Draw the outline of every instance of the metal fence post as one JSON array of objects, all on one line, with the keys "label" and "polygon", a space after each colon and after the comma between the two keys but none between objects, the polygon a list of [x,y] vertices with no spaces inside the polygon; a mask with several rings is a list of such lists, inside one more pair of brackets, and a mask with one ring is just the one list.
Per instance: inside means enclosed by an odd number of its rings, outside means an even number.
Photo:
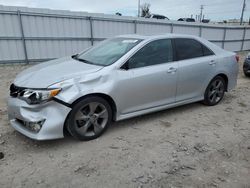
[{"label": "metal fence post", "polygon": [[241,52],[243,50],[244,46],[245,39],[246,31],[246,27],[244,27],[243,34],[241,48]]},{"label": "metal fence post", "polygon": [[20,10],[18,10],[17,13],[19,20],[20,29],[21,33],[21,36],[23,47],[25,59],[26,64],[29,64],[29,62],[28,58],[26,45],[24,32],[23,27],[22,19]]},{"label": "metal fence post", "polygon": [[171,33],[173,33],[174,25],[175,24],[171,23]]},{"label": "metal fence post", "polygon": [[226,28],[224,28],[223,39],[222,43],[222,47],[224,50],[226,36]]},{"label": "metal fence post", "polygon": [[138,21],[134,20],[134,32],[136,35],[137,31],[137,22]]},{"label": "metal fence post", "polygon": [[93,33],[93,25],[91,17],[87,17],[89,18],[90,28],[90,38],[91,44],[93,47],[94,42]]},{"label": "metal fence post", "polygon": [[199,37],[202,37],[202,26],[200,24],[199,29]]}]

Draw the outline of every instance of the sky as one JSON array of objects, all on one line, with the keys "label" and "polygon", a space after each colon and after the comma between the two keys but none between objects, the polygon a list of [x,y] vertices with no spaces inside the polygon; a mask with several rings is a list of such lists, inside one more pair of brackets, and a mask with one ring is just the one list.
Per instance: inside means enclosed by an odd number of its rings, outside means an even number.
[{"label": "sky", "polygon": [[[176,20],[181,17],[189,17],[193,14],[194,19],[196,15],[200,14],[200,6],[204,5],[203,13],[205,14],[205,18],[210,19],[214,21],[220,21],[234,18],[239,19],[241,15],[241,12],[244,0],[140,0],[141,4],[148,3],[150,4],[150,12],[152,13],[165,15],[171,19]],[[80,11],[90,12],[95,13],[99,13],[114,14],[119,11],[122,15],[131,16],[136,16],[138,11],[138,0],[0,0],[0,5],[21,6],[37,8],[46,8],[63,10]],[[246,0],[246,7],[244,17],[247,22],[250,17],[250,0]]]}]

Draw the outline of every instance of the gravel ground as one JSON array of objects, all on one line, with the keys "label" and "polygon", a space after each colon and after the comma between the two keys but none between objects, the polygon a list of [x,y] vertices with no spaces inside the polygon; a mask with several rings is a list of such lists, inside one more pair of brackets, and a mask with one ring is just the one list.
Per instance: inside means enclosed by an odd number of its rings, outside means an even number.
[{"label": "gravel ground", "polygon": [[16,74],[27,67],[18,65],[0,66],[0,153],[0,187],[61,187],[153,187],[230,187],[235,188],[239,187],[250,188],[250,93],[250,78],[243,77],[242,68],[242,61],[247,52],[241,52],[240,71],[237,88],[231,92],[226,94],[224,100],[217,106],[209,107],[196,103],[115,123],[110,128],[101,138],[87,142],[79,142],[69,137],[60,140],[37,142],[23,136],[10,127],[7,118],[6,100],[9,86]]}]

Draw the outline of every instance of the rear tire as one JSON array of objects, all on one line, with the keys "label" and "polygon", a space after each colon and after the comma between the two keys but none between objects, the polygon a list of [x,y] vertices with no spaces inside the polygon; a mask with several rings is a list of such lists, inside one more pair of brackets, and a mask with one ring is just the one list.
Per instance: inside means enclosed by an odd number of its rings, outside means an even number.
[{"label": "rear tire", "polygon": [[89,97],[81,100],[74,105],[66,121],[66,127],[69,133],[75,138],[79,140],[86,141],[91,140],[97,138],[103,134],[107,129],[111,123],[112,119],[112,111],[110,106],[108,102],[102,98],[94,96],[93,97]]},{"label": "rear tire", "polygon": [[224,79],[220,76],[216,76],[209,84],[206,89],[204,96],[204,100],[203,102],[205,105],[212,106],[216,105],[223,99],[225,91],[226,91],[226,83]]}]

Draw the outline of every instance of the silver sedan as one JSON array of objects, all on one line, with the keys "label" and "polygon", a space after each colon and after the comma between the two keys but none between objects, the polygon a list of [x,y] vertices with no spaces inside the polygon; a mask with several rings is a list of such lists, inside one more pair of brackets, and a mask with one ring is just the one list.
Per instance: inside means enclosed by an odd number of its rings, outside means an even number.
[{"label": "silver sedan", "polygon": [[225,92],[231,90],[236,86],[238,70],[237,56],[233,53],[226,51],[202,38],[186,35],[165,34],[167,35],[149,36],[130,35],[120,36],[106,40],[93,47],[73,56],[54,60],[31,67],[19,74],[10,87],[10,96],[8,102],[8,110],[10,123],[16,130],[33,139],[42,140],[62,138],[66,130],[74,137],[80,140],[90,140],[99,137],[113,121],[117,121],[193,102],[202,101],[206,105],[217,105],[222,99]]}]

